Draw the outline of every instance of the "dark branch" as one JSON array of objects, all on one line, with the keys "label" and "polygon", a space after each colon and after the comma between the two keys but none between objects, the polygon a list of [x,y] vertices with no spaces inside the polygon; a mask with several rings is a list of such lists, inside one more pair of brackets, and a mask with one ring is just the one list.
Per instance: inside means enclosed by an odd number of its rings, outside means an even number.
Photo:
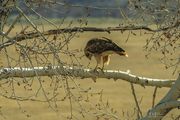
[{"label": "dark branch", "polygon": [[[65,33],[80,32],[107,32],[109,33],[113,31],[119,31],[136,30],[145,30],[151,32],[159,32],[169,30],[167,29],[172,29],[172,28],[180,26],[180,21],[177,21],[173,26],[163,27],[165,28],[154,29],[144,26],[133,26],[117,27],[110,27],[104,28],[88,27],[78,27],[70,28],[56,29],[50,30],[43,32],[42,31],[42,35],[53,35]],[[27,33],[19,34],[5,42],[1,44],[0,45],[0,50],[13,44],[17,42],[24,41],[22,40],[36,38],[42,36],[38,33],[40,32],[31,32]]]}]

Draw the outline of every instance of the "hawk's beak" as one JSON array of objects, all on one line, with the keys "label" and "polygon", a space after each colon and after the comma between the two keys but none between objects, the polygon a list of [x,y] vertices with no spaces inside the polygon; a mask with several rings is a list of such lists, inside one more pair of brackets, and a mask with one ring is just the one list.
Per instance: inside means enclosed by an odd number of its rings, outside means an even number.
[{"label": "hawk's beak", "polygon": [[129,54],[125,53],[125,57],[128,57],[128,55]]},{"label": "hawk's beak", "polygon": [[125,52],[121,52],[122,55],[126,57],[128,57],[128,54]]},{"label": "hawk's beak", "polygon": [[119,52],[116,54],[120,54],[118,55],[128,57],[128,54],[125,52]]},{"label": "hawk's beak", "polygon": [[128,54],[125,52],[120,52],[120,55],[127,57],[128,57]]}]

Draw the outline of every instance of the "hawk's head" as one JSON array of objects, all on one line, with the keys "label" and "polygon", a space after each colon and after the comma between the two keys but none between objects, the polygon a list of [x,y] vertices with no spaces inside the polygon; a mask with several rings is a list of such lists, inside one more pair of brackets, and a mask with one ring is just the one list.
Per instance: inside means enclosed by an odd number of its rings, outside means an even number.
[{"label": "hawk's head", "polygon": [[88,52],[85,52],[85,55],[90,61],[93,55]]},{"label": "hawk's head", "polygon": [[122,51],[115,52],[121,56],[129,57],[128,56],[128,55],[124,50]]}]

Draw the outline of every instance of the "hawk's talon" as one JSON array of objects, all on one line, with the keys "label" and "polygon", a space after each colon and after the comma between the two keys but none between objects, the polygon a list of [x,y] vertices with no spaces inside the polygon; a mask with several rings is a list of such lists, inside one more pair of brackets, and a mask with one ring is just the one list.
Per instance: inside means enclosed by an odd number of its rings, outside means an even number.
[{"label": "hawk's talon", "polygon": [[102,72],[104,73],[104,69],[103,68],[99,68],[101,71]]},{"label": "hawk's talon", "polygon": [[99,73],[99,71],[97,70],[99,70],[104,73],[104,69],[100,67],[97,67],[93,70]]},{"label": "hawk's talon", "polygon": [[101,69],[101,67],[97,67],[97,69]]},{"label": "hawk's talon", "polygon": [[97,69],[98,68],[94,68],[93,72],[95,72],[99,73]]}]

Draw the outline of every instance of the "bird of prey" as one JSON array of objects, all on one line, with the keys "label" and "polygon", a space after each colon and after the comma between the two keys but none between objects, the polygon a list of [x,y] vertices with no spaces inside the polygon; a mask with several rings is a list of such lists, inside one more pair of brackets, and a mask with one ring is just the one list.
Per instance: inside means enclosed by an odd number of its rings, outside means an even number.
[{"label": "bird of prey", "polygon": [[[125,56],[128,57],[128,54],[120,47],[111,40],[107,38],[103,37],[101,38],[93,38],[88,41],[85,48],[84,49],[84,53],[86,57],[90,60],[91,60],[92,56],[94,56],[96,60],[97,64],[96,65],[95,70],[98,68],[100,68],[102,71],[104,67],[104,64],[107,64],[108,65],[110,61],[110,55],[113,54],[117,54],[121,56]],[[101,69],[99,66],[102,61],[103,65]]]}]

